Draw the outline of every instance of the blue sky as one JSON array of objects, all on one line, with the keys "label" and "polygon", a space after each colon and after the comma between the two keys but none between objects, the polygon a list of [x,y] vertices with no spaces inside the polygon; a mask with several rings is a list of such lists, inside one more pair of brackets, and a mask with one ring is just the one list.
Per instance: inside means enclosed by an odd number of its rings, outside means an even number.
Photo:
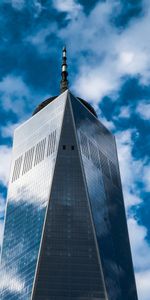
[{"label": "blue sky", "polygon": [[150,190],[149,126],[150,122],[150,39],[149,35],[150,21],[150,0],[113,0],[103,1],[47,0],[1,0],[0,5],[0,117],[0,205],[0,241],[2,237],[4,212],[11,158],[12,137],[14,128],[29,117],[37,104],[48,97],[59,93],[61,54],[62,45],[66,44],[68,52],[68,62],[70,89],[76,95],[84,98],[94,106],[102,122],[116,135],[127,217],[137,284],[139,300],[150,300],[150,222],[149,218],[150,204],[149,196]]}]

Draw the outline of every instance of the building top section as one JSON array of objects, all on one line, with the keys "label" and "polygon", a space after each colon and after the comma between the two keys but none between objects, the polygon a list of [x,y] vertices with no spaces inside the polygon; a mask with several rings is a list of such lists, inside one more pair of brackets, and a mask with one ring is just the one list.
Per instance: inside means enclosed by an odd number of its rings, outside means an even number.
[{"label": "building top section", "polygon": [[[54,96],[52,97],[51,97],[47,99],[38,105],[34,111],[32,115],[35,115],[37,113],[50,103],[56,98],[59,96]],[[96,118],[97,116],[97,115],[93,107],[86,101],[78,97],[76,98],[91,112]]]},{"label": "building top section", "polygon": [[[67,90],[61,94],[50,102],[49,104],[47,103],[32,117],[15,129],[14,136],[14,142],[13,144],[15,157],[18,157],[22,148],[22,147],[28,149],[35,146],[35,144],[39,142],[39,134],[46,132],[47,125],[49,129],[49,133],[50,132],[56,129],[58,125],[58,120],[61,120],[61,115],[65,108],[68,102],[70,103],[73,115],[78,119],[81,126],[81,130],[86,132],[87,135],[90,134],[92,126],[95,124],[95,130],[99,132],[99,144],[103,143],[107,145],[107,139],[113,140],[114,139],[113,135],[109,131],[91,111],[80,100],[73,96],[69,90]],[[107,154],[109,151],[111,160],[113,155],[110,146],[106,146],[104,150]],[[33,145],[27,143],[29,140],[33,142]],[[88,120],[86,124],[85,120]]]}]

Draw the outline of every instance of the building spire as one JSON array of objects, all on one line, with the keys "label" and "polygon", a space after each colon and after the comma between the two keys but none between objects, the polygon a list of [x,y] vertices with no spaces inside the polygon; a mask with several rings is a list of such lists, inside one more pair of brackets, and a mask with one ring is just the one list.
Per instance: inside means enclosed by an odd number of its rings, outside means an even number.
[{"label": "building spire", "polygon": [[68,74],[67,69],[67,59],[66,52],[67,54],[66,47],[63,47],[62,54],[62,70],[61,75],[62,77],[60,85],[60,92],[62,93],[66,90],[68,89],[68,82],[67,78]]}]

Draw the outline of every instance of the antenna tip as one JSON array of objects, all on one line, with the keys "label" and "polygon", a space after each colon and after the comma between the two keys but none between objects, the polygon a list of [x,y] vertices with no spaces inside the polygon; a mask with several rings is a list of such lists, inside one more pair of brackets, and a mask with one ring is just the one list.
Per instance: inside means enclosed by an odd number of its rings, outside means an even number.
[{"label": "antenna tip", "polygon": [[67,88],[68,90],[68,82],[67,78],[68,74],[67,69],[67,55],[66,46],[63,47],[62,56],[62,64],[61,73],[62,77],[61,79],[60,88],[61,92],[64,92]]}]

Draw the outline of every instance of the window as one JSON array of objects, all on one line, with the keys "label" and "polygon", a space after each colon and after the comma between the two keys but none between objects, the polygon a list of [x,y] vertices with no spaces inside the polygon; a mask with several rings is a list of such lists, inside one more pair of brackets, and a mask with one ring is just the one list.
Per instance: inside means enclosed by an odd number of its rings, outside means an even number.
[{"label": "window", "polygon": [[35,166],[40,162],[43,160],[44,160],[45,146],[46,142],[46,138],[42,140],[36,145],[36,150],[35,154],[34,165]]},{"label": "window", "polygon": [[15,161],[14,170],[13,171],[12,182],[19,178],[20,174],[21,166],[22,164],[22,160],[23,156],[21,156],[16,160]]},{"label": "window", "polygon": [[49,134],[48,143],[47,152],[47,156],[51,155],[55,152],[56,140],[56,130],[55,130]]}]

